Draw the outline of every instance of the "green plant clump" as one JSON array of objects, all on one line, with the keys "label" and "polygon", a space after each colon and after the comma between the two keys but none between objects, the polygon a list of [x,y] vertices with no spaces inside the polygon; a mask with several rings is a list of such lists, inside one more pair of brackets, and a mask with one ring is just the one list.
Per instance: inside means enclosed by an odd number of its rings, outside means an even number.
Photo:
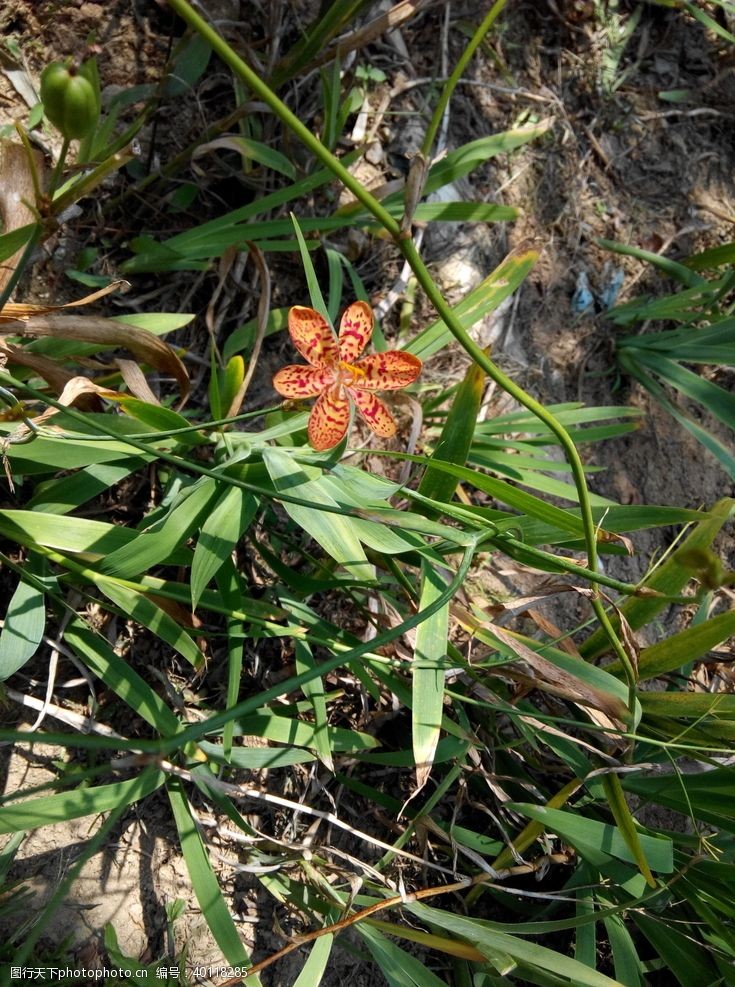
[{"label": "green plant clump", "polygon": [[[0,235],[0,262],[13,269],[0,296],[0,437],[6,486],[0,509],[0,573],[8,590],[0,638],[0,700],[11,713],[0,739],[30,757],[39,741],[58,750],[50,780],[24,783],[0,796],[0,927],[8,928],[0,960],[21,967],[48,960],[45,937],[88,862],[118,842],[130,816],[164,818],[185,863],[190,887],[178,889],[144,958],[129,958],[110,923],[99,947],[138,984],[146,977],[202,979],[195,947],[175,937],[191,911],[205,921],[221,960],[248,986],[290,952],[300,955],[297,987],[328,986],[339,949],[350,950],[394,987],[489,987],[503,983],[596,987],[735,984],[735,784],[729,762],[735,731],[733,694],[699,689],[695,670],[725,658],[735,628],[730,571],[712,548],[735,508],[729,497],[698,509],[618,502],[590,491],[596,445],[636,433],[642,414],[623,404],[544,403],[511,378],[469,332],[518,290],[539,257],[530,245],[514,250],[458,303],[449,305],[422,256],[419,229],[429,223],[512,223],[519,210],[493,202],[459,200],[456,183],[497,155],[542,153],[551,121],[534,119],[438,154],[442,118],[475,53],[500,26],[506,0],[489,7],[437,95],[405,184],[370,190],[354,176],[363,148],[339,151],[350,119],[388,80],[378,68],[343,69],[348,52],[364,43],[361,0],[325,4],[288,50],[241,55],[185,0],[168,1],[187,29],[172,47],[161,81],[114,94],[101,111],[96,63],[49,65],[40,86],[47,117],[65,140],[54,174],[44,187],[26,131],[19,129],[27,176],[25,217]],[[705,280],[702,256],[679,266],[685,289],[671,298],[625,304],[612,313],[617,322],[677,317],[679,328],[619,340],[619,365],[658,394],[662,379],[733,425],[732,397],[684,364],[732,362],[732,271]],[[143,288],[128,313],[105,316],[8,301],[20,272],[71,204],[93,197],[100,228],[66,272],[93,293],[75,304],[94,304],[122,286],[108,275],[114,266]],[[198,85],[211,63],[232,83],[236,107],[159,167],[146,169],[131,144]],[[356,233],[411,273],[401,338],[387,341],[363,279],[342,239]],[[33,831],[88,819],[74,857],[43,902],[13,879]],[[249,191],[237,208],[203,216],[206,189],[201,158],[223,153]],[[207,284],[206,333],[186,335],[193,313],[148,311],[149,286]],[[237,909],[244,886],[277,909],[284,946],[254,963],[252,922]],[[628,580],[624,563],[638,531],[675,531],[674,545]],[[240,295],[249,263],[248,316],[224,333],[218,315],[232,274]],[[309,296],[272,304],[272,282],[290,259]],[[450,347],[469,364],[450,386],[427,370],[428,360]],[[289,108],[290,84],[317,86],[318,111],[306,122]],[[256,401],[253,381],[279,332],[285,358]],[[640,11],[612,51],[605,93],[614,97],[626,41],[644,20]],[[524,591],[487,591],[486,572],[522,573]],[[560,628],[535,608],[550,598],[571,602]],[[419,290],[435,313],[417,328],[409,308]],[[489,386],[510,399],[501,415],[482,414]],[[379,438],[366,450],[354,423],[359,414]],[[57,690],[57,672],[68,663],[74,693]],[[711,436],[707,446],[731,469],[731,454]],[[73,169],[64,162],[71,140],[80,140]],[[139,207],[150,225],[132,228]]]}]

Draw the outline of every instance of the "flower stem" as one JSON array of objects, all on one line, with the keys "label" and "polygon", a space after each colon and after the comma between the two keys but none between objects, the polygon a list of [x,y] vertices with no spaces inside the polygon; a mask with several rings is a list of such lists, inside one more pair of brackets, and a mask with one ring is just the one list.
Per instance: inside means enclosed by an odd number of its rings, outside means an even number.
[{"label": "flower stem", "polygon": [[[410,237],[410,231],[402,231],[400,225],[383,206],[342,164],[297,116],[284,104],[263,79],[245,63],[211,25],[192,9],[187,0],[168,0],[169,4],[180,17],[209,43],[216,54],[274,113],[314,155],[354,196],[376,219],[391,236],[444,323],[466,352],[498,385],[549,427],[560,443],[570,465],[579,500],[589,568],[594,573],[598,568],[596,535],[590,500],[580,456],[573,441],[564,427],[546,408],[503,373],[471,338],[440,292]],[[592,606],[616,656],[625,670],[632,699],[635,688],[635,674],[628,656],[611,623],[599,597],[592,598]],[[478,28],[469,47],[472,53],[483,35]],[[487,29],[490,16],[501,12],[497,2],[483,22]]]},{"label": "flower stem", "polygon": [[506,6],[507,0],[496,0],[486,16],[475,32],[458,60],[454,69],[444,86],[428,127],[423,141],[421,150],[426,160],[430,157],[436,136],[443,116],[452,94],[467,65],[485,36],[499,15]]}]

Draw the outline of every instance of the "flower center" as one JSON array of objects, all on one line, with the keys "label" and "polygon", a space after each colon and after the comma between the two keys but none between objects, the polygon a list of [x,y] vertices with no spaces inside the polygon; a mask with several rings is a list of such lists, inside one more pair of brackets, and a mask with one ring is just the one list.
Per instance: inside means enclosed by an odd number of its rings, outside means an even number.
[{"label": "flower center", "polygon": [[349,387],[355,383],[358,378],[367,376],[365,371],[359,367],[340,360],[337,369],[337,382]]}]

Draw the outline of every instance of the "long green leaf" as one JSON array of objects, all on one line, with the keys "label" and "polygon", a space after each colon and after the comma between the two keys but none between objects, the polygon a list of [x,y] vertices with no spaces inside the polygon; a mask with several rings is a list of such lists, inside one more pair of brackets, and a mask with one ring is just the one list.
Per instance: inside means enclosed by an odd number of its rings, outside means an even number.
[{"label": "long green leaf", "polygon": [[[194,892],[208,926],[228,963],[241,967],[248,967],[252,964],[238,933],[226,903],[198,828],[193,818],[181,783],[176,778],[168,780],[168,792],[184,857]],[[252,980],[252,984],[258,987],[260,980],[256,975]]]},{"label": "long green leaf", "polygon": [[159,771],[145,771],[138,776],[128,780],[95,787],[82,787],[48,796],[29,799],[17,804],[5,804],[0,807],[0,833],[11,833],[69,821],[89,815],[97,815],[140,800],[158,789],[164,783],[165,775]]},{"label": "long green leaf", "polygon": [[615,974],[616,978],[627,987],[642,987],[642,965],[633,940],[621,917],[617,915],[604,917],[604,923],[610,945],[612,949]]},{"label": "long green leaf", "polygon": [[[638,666],[638,675],[640,680],[650,679],[676,670],[700,658],[710,650],[735,634],[735,610],[730,610],[700,624],[694,624],[682,631],[643,649],[639,655]],[[618,663],[606,666],[607,670],[616,673],[620,671]]]},{"label": "long green leaf", "polygon": [[0,263],[5,261],[16,253],[29,243],[31,239],[39,229],[38,224],[32,223],[9,231],[0,235]]},{"label": "long green leaf", "polygon": [[381,933],[378,929],[360,923],[357,929],[390,987],[446,987],[446,983],[442,981],[423,964]]},{"label": "long green leaf", "polygon": [[633,246],[618,243],[604,239],[598,239],[597,243],[603,248],[625,256],[631,256],[651,264],[671,277],[688,287],[707,286],[706,280],[685,266],[658,254]]},{"label": "long green leaf", "polygon": [[120,463],[116,463],[91,465],[75,473],[52,480],[38,483],[32,496],[25,505],[28,510],[41,512],[45,514],[65,514],[94,499],[108,489],[145,465],[144,459],[132,457]]},{"label": "long green leaf", "polygon": [[561,983],[568,983],[577,987],[625,987],[616,981],[557,951],[489,928],[485,922],[458,915],[448,911],[420,904],[410,904],[405,907],[419,919],[455,934],[468,941],[491,959],[496,952],[506,953],[530,973],[537,971],[561,978]]},{"label": "long green leaf", "polygon": [[152,726],[163,736],[172,736],[180,727],[179,720],[162,699],[129,664],[114,651],[105,638],[95,632],[78,617],[73,617],[64,630],[64,642],[104,684],[118,695],[136,715],[141,717]]},{"label": "long green leaf", "polygon": [[205,588],[229,556],[238,541],[253,519],[258,509],[258,502],[254,496],[236,487],[228,487],[220,497],[212,510],[205,518],[194,552],[191,575],[192,610],[196,608]]},{"label": "long green leaf", "polygon": [[43,637],[46,619],[45,608],[45,594],[38,588],[21,579],[18,583],[9,601],[0,638],[0,681],[4,681],[24,665],[35,654]]},{"label": "long green leaf", "polygon": [[[421,623],[417,628],[414,658],[412,665],[412,740],[416,769],[416,782],[418,790],[425,785],[430,773],[439,739],[442,720],[444,693],[444,667],[447,650],[449,602]],[[422,558],[422,581],[420,599],[420,610],[430,606],[447,587],[435,565]]]},{"label": "long green leaf", "polygon": [[[471,444],[484,389],[485,375],[482,369],[473,362],[468,369],[455,395],[440,436],[431,458],[461,466],[465,465]],[[419,486],[418,491],[421,495],[438,501],[451,501],[456,487],[456,480],[449,471],[434,470],[430,464],[426,470]]]},{"label": "long green leaf", "polygon": [[[572,812],[526,803],[513,803],[512,807],[523,815],[542,823],[550,830],[560,835],[573,846],[584,858],[597,867],[604,867],[611,857],[635,864],[636,860],[622,833],[614,826]],[[674,868],[673,859],[673,848],[671,840],[638,834],[651,869],[661,873],[672,873]]]},{"label": "long green leaf", "polygon": [[135,538],[126,545],[102,559],[99,568],[102,573],[120,579],[128,579],[151,568],[169,558],[174,552],[189,536],[207,514],[217,491],[217,482],[208,476],[197,481],[174,500],[167,517],[152,531],[137,533]]},{"label": "long green leaf", "polygon": [[[373,579],[373,571],[368,562],[352,520],[339,514],[312,509],[307,507],[284,502],[284,509],[330,556],[343,565],[356,579]],[[316,479],[309,479],[303,469],[287,453],[275,448],[264,449],[263,458],[276,490],[281,491],[323,504],[337,506],[336,502]]]},{"label": "long green leaf", "polygon": [[291,212],[291,220],[297,237],[301,259],[305,274],[312,307],[318,312],[323,315],[328,322],[330,321],[329,311],[324,299],[321,289],[302,231],[301,226],[295,215]]},{"label": "long green leaf", "polygon": [[[708,513],[695,527],[680,547],[680,551],[671,556],[644,581],[643,586],[658,592],[661,596],[638,597],[627,600],[620,608],[631,629],[635,630],[651,622],[660,611],[669,605],[667,597],[677,596],[693,574],[692,570],[680,561],[693,549],[708,548],[722,527],[730,518],[735,508],[735,500],[726,498],[717,502]],[[603,631],[597,630],[580,647],[580,653],[589,660],[604,652],[607,646],[607,639]]]},{"label": "long green leaf", "polygon": [[319,987],[327,968],[335,936],[331,933],[327,933],[316,940],[300,973],[292,987]]},{"label": "long green leaf", "polygon": [[[469,328],[490,312],[498,308],[502,301],[516,290],[536,263],[539,254],[533,250],[520,250],[511,254],[479,285],[454,307],[454,313],[460,320],[464,328]],[[405,349],[425,360],[453,338],[449,330],[441,320],[437,320],[414,338]]]},{"label": "long green leaf", "polygon": [[691,987],[696,984],[707,985],[721,983],[707,950],[687,933],[680,932],[662,917],[656,918],[634,910],[632,914],[633,920],[662,958],[668,971],[682,987]]},{"label": "long green leaf", "polygon": [[99,589],[130,618],[149,630],[172,647],[196,668],[200,668],[205,662],[203,654],[193,639],[177,621],[152,600],[145,595],[111,578],[100,578],[97,583]]},{"label": "long green leaf", "polygon": [[[327,708],[324,684],[321,676],[312,679],[302,687],[303,691],[311,706],[314,720],[314,733],[315,747],[322,761],[330,771],[334,771],[334,764],[330,739]],[[310,647],[306,642],[296,640],[294,644],[296,673],[316,668],[316,663]]]},{"label": "long green leaf", "polygon": [[657,355],[652,359],[641,352],[638,357],[639,362],[668,382],[687,397],[704,405],[708,411],[730,428],[735,428],[735,395],[710,381],[694,373],[673,360]]},{"label": "long green leaf", "polygon": [[[235,721],[236,733],[246,736],[257,736],[275,742],[300,747],[308,747],[316,751],[320,749],[321,741],[317,734],[322,731],[314,724],[291,717],[276,714],[265,710],[259,713],[240,718]],[[328,725],[326,729],[329,749],[336,752],[356,752],[370,750],[379,746],[379,742],[368,734],[359,731]],[[318,670],[318,666],[314,666],[314,670]]]}]

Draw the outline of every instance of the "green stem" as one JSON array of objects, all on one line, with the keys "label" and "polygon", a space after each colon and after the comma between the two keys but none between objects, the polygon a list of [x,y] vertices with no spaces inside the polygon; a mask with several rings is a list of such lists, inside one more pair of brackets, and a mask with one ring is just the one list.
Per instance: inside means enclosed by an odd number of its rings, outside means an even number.
[{"label": "green stem", "polygon": [[59,156],[51,178],[48,192],[49,198],[52,202],[53,197],[62,175],[63,169],[70,145],[70,139],[65,137],[63,141]]},{"label": "green stem", "polygon": [[210,45],[215,53],[251,90],[255,95],[265,103],[284,124],[290,128],[305,147],[334,174],[355,197],[378,221],[396,239],[400,234],[399,224],[372,194],[365,189],[362,185],[278,97],[270,88],[266,82],[241,59],[211,25],[195,12],[186,0],[169,0],[169,6]]},{"label": "green stem", "polygon": [[[315,157],[331,171],[393,238],[437,312],[457,341],[494,382],[548,426],[563,448],[571,467],[580,505],[589,569],[594,572],[598,570],[595,528],[589,495],[580,457],[572,439],[555,416],[506,376],[473,341],[438,289],[410,237],[410,231],[402,231],[400,225],[383,207],[278,97],[262,79],[238,56],[221,36],[184,0],[169,0],[169,6],[208,42],[217,56],[265,103]],[[627,672],[630,668],[628,657],[609,620],[599,598],[593,598],[592,606],[613,650]],[[634,681],[629,678],[629,685],[633,691]]]},{"label": "green stem", "polygon": [[[121,168],[134,158],[134,154],[131,147],[127,147],[107,157],[98,165],[82,177],[52,202],[54,214],[58,215],[67,207],[88,194],[96,187],[112,172]],[[52,183],[50,192],[52,196],[56,186]]]},{"label": "green stem", "polygon": [[440,124],[447,106],[457,84],[463,74],[466,67],[476,50],[495,21],[506,5],[507,0],[497,0],[475,32],[459,59],[453,71],[445,84],[422,143],[421,153],[427,160],[430,156]]}]

